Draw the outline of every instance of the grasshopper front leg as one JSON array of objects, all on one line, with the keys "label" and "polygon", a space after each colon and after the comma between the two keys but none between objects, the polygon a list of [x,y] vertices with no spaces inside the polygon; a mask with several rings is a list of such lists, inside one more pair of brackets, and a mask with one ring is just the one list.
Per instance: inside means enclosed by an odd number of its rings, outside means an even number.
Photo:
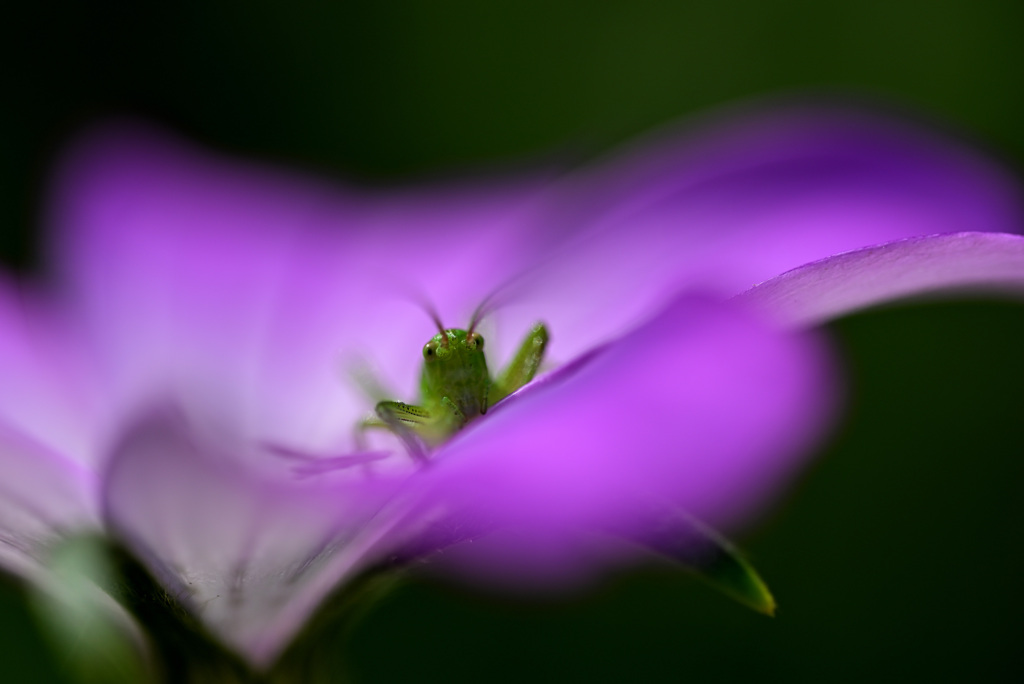
[{"label": "grasshopper front leg", "polygon": [[465,415],[459,407],[448,397],[444,396],[441,401],[442,411],[435,424],[435,431],[445,439],[464,427],[468,421]]},{"label": "grasshopper front leg", "polygon": [[374,409],[380,421],[370,419],[362,422],[361,428],[382,427],[389,430],[401,440],[413,458],[422,462],[428,461],[424,444],[432,447],[442,442],[463,427],[467,421],[466,415],[447,397],[443,397],[440,404],[440,410],[432,411],[424,407],[392,401],[380,401]]},{"label": "grasshopper front leg", "polygon": [[377,419],[369,418],[361,422],[359,426],[360,433],[370,428],[382,428],[391,432],[400,439],[413,459],[423,463],[427,461],[422,432],[428,429],[432,422],[431,413],[426,408],[394,401],[380,401],[375,408]]},{"label": "grasshopper front leg", "polygon": [[490,386],[488,393],[488,406],[493,406],[499,401],[528,383],[535,376],[542,361],[549,338],[549,334],[546,327],[543,323],[538,323],[533,326],[509,364],[502,370]]}]

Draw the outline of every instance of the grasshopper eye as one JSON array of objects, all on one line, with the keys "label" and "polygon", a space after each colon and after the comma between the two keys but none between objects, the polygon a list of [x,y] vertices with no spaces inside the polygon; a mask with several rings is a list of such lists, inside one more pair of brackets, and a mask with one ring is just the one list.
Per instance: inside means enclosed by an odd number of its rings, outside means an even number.
[{"label": "grasshopper eye", "polygon": [[428,342],[423,349],[423,355],[426,360],[433,360],[436,356],[436,347],[437,345],[433,342]]},{"label": "grasshopper eye", "polygon": [[467,339],[467,345],[472,349],[478,350],[482,350],[484,345],[484,340],[482,336],[476,333],[472,333]]}]

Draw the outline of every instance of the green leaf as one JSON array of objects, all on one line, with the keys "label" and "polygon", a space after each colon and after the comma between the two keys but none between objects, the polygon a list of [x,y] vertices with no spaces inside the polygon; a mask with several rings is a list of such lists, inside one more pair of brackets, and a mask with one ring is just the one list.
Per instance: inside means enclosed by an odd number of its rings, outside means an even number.
[{"label": "green leaf", "polygon": [[103,540],[90,534],[83,534],[64,539],[50,550],[48,561],[49,574],[43,575],[31,587],[31,603],[54,650],[69,675],[79,682],[132,683],[154,680],[148,661],[148,647],[142,631],[129,614],[106,590],[114,571]]},{"label": "green leaf", "polygon": [[757,612],[771,616],[775,613],[776,603],[766,584],[754,567],[735,546],[719,533],[690,515],[676,509],[666,507],[650,511],[642,524],[626,530],[618,529],[616,533],[680,564],[720,591]]}]

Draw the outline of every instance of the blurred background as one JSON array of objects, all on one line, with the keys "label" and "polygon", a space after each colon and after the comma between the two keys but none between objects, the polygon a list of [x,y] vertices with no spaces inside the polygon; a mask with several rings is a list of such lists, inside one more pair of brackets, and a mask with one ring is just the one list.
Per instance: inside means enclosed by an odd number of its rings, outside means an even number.
[{"label": "blurred background", "polygon": [[[0,263],[23,274],[39,268],[39,223],[48,173],[60,149],[88,124],[123,114],[152,119],[214,148],[359,184],[386,186],[536,160],[597,153],[665,123],[756,96],[823,90],[881,99],[935,120],[1019,170],[1024,159],[1024,5],[1014,0],[807,2],[664,2],[397,0],[382,2],[23,3],[4,23],[5,106],[0,109]],[[399,590],[364,621],[355,636],[350,667],[357,681],[737,681],[743,678],[797,682],[886,680],[1009,681],[1024,668],[1019,642],[1024,604],[1019,524],[1024,520],[1024,429],[1024,306],[1009,302],[958,302],[886,308],[846,318],[830,328],[848,362],[849,412],[843,427],[787,501],[741,540],[772,587],[781,606],[775,620],[748,612],[691,578],[656,563],[611,579],[600,590],[568,599],[527,604],[472,594],[424,577]],[[0,586],[0,651],[7,681],[62,681],[14,584]]]}]

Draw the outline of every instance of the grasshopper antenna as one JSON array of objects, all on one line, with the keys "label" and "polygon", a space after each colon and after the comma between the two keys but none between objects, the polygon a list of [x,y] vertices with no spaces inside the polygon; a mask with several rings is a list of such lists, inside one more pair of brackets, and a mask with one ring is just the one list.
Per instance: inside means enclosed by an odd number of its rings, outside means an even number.
[{"label": "grasshopper antenna", "polygon": [[467,336],[472,335],[476,328],[485,317],[501,306],[503,302],[497,301],[499,295],[504,293],[508,299],[507,293],[509,282],[498,284],[489,294],[488,293],[476,308],[473,313],[470,320]]},{"label": "grasshopper antenna", "polygon": [[391,288],[399,298],[417,306],[426,313],[441,334],[443,346],[447,347],[449,343],[445,328],[436,309],[423,292],[409,283],[399,283]]},{"label": "grasshopper antenna", "polygon": [[435,308],[428,302],[425,299],[417,298],[416,302],[432,320],[440,333],[443,346],[447,347],[449,343],[445,329],[440,317]]},{"label": "grasshopper antenna", "polygon": [[441,335],[443,346],[447,347],[449,343],[447,335],[442,322],[436,311],[432,308],[428,308],[427,312],[437,327]]},{"label": "grasshopper antenna", "polygon": [[473,335],[476,327],[481,321],[488,311],[484,308],[484,304],[488,301],[485,299],[475,310],[471,317],[469,327],[467,334],[467,338]]}]

